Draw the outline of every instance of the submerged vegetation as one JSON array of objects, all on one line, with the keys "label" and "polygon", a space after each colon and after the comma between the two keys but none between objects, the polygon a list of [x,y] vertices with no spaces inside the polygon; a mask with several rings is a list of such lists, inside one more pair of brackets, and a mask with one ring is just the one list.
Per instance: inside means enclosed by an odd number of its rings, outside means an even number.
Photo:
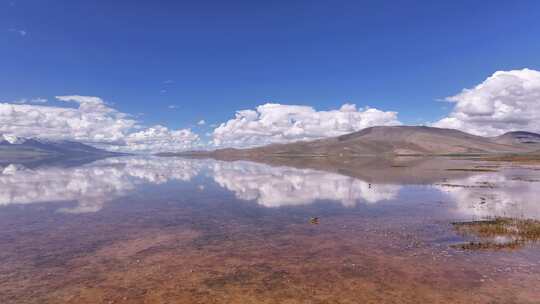
[{"label": "submerged vegetation", "polygon": [[479,240],[456,245],[454,247],[467,250],[486,249],[512,249],[521,247],[529,242],[540,241],[540,221],[531,219],[526,219],[506,218],[502,217],[487,220],[463,222],[456,222],[452,224],[457,232],[465,236],[472,236]]}]

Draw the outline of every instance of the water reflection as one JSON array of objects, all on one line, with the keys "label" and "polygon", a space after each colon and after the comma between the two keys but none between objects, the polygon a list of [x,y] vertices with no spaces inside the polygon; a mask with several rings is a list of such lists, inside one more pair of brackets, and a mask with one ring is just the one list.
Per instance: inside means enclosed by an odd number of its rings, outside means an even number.
[{"label": "water reflection", "polygon": [[144,183],[158,184],[173,180],[188,181],[199,172],[195,163],[187,160],[169,159],[160,160],[149,158],[109,158],[81,166],[75,167],[41,167],[30,169],[23,166],[13,164],[0,168],[0,205],[21,204],[52,202],[77,201],[77,205],[73,207],[63,208],[58,211],[68,213],[98,212],[106,203],[135,190],[137,185]]},{"label": "water reflection", "polygon": [[[425,303],[440,302],[467,303],[536,303],[540,292],[540,262],[536,240],[540,234],[536,221],[504,218],[488,221],[475,221],[469,219],[512,214],[536,217],[540,214],[535,200],[540,171],[505,169],[495,172],[448,171],[447,165],[437,161],[438,167],[402,163],[389,168],[373,164],[369,171],[353,166],[345,171],[323,163],[320,170],[267,165],[243,161],[233,162],[171,158],[122,157],[106,159],[80,165],[27,167],[13,164],[0,167],[0,303],[210,303],[230,298],[230,303],[306,303],[310,302],[355,303],[360,299],[373,303]],[[478,164],[460,164],[458,168],[466,169]],[[400,173],[400,184],[393,173]],[[409,173],[416,177],[406,182]]]},{"label": "water reflection", "polygon": [[540,204],[538,197],[540,190],[538,179],[527,177],[522,177],[524,170],[509,170],[504,172],[478,174],[462,179],[451,179],[444,183],[436,186],[439,190],[447,193],[455,203],[458,214],[475,219],[483,219],[497,217],[524,218],[529,218],[540,219]]},{"label": "water reflection", "polygon": [[310,204],[318,200],[325,200],[336,201],[347,207],[352,207],[359,203],[376,203],[380,201],[395,199],[398,195],[401,185],[373,185],[358,179],[338,174],[308,169],[298,169],[286,167],[273,167],[261,164],[239,161],[241,162],[216,162],[211,165],[211,174],[215,181],[221,186],[235,193],[237,198],[245,200],[255,200],[258,204],[268,207],[276,207],[292,205],[303,205]]},{"label": "water reflection", "polygon": [[[308,205],[320,200],[337,202],[346,207],[353,207],[359,204],[371,204],[393,200],[399,200],[402,190],[408,186],[404,184],[369,183],[358,178],[320,170],[273,166],[243,161],[230,162],[173,158],[163,158],[124,157],[105,159],[75,167],[65,167],[45,166],[30,169],[23,166],[13,164],[0,167],[0,205],[22,204],[52,202],[77,202],[74,206],[60,208],[59,212],[72,213],[98,212],[107,203],[136,191],[143,185],[157,185],[173,181],[180,182],[188,182],[197,176],[208,178],[207,182],[215,183],[225,190],[232,192],[237,199],[253,201],[265,207],[295,206]],[[463,218],[482,218],[495,216],[540,218],[540,205],[536,199],[539,191],[538,180],[530,176],[525,176],[518,170],[497,172],[479,173],[463,178],[451,178],[432,187],[424,187],[422,191],[442,193],[452,203],[453,209]],[[206,191],[205,185],[200,183],[192,186],[199,191]]]}]

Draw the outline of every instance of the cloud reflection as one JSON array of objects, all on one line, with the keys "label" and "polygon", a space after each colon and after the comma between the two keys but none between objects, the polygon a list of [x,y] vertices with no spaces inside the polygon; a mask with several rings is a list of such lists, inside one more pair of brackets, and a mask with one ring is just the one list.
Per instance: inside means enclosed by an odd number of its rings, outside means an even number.
[{"label": "cloud reflection", "polygon": [[438,189],[447,193],[455,203],[457,213],[470,218],[481,219],[495,217],[506,217],[529,218],[540,219],[540,205],[538,198],[540,191],[538,180],[530,180],[527,178],[522,178],[520,174],[515,175],[511,170],[505,174],[500,172],[475,175],[467,178],[456,180],[450,180],[443,185],[436,186]]},{"label": "cloud reflection", "polygon": [[375,203],[396,198],[401,187],[397,185],[373,185],[355,178],[333,173],[307,169],[298,169],[286,167],[273,167],[260,164],[238,161],[240,162],[217,162],[212,165],[212,172],[214,180],[221,186],[235,193],[237,198],[245,200],[255,200],[258,204],[268,207],[274,207],[310,204],[318,200],[327,200],[336,201],[347,207],[355,206],[358,202],[367,203]]},{"label": "cloud reflection", "polygon": [[[335,173],[308,169],[300,169],[288,167],[275,167],[246,161],[226,162],[221,161],[168,158],[123,157],[106,159],[76,167],[42,167],[31,169],[18,165],[0,166],[0,206],[23,204],[55,202],[77,203],[57,209],[61,213],[86,213],[99,211],[109,202],[136,192],[141,186],[162,184],[172,181],[188,182],[197,176],[208,178],[206,183],[199,179],[193,183],[193,192],[212,191],[213,187],[206,187],[208,182],[214,182],[222,188],[233,193],[237,199],[252,201],[264,207],[299,206],[311,204],[317,201],[329,201],[338,203],[346,207],[353,207],[359,204],[371,204],[392,200],[399,200],[401,191],[407,185],[381,184],[372,184],[356,178]],[[540,205],[537,200],[538,194],[538,182],[524,178],[514,171],[509,173],[504,171],[475,175],[460,179],[449,180],[443,184],[425,188],[426,191],[444,192],[452,202],[451,206],[460,218],[480,218],[502,216],[536,218],[540,219]],[[166,191],[174,191],[173,187]]]},{"label": "cloud reflection", "polygon": [[[313,170],[270,166],[248,162],[225,162],[209,160],[192,160],[186,159],[129,157],[107,159],[77,167],[45,167],[30,169],[20,165],[11,165],[0,168],[0,205],[23,204],[53,202],[78,202],[75,206],[58,209],[60,212],[69,213],[99,212],[106,203],[137,190],[138,186],[144,184],[162,184],[172,180],[181,181],[189,181],[203,170],[209,178],[225,189],[233,192],[239,200],[253,200],[264,207],[273,207],[311,204],[318,200],[336,201],[347,207],[354,206],[358,203],[373,203],[396,198],[401,187],[396,185],[373,185],[357,179],[337,174]],[[205,186],[198,185],[196,191],[205,191]]]},{"label": "cloud reflection", "polygon": [[59,202],[76,201],[77,205],[73,207],[63,208],[58,211],[69,213],[98,212],[106,203],[135,190],[136,186],[143,183],[159,184],[172,180],[188,181],[199,172],[194,163],[186,160],[170,159],[130,158],[111,158],[82,166],[66,168],[58,167],[45,167],[34,169],[28,169],[20,165],[11,165],[4,167],[0,167],[0,205],[40,203],[47,202]]}]

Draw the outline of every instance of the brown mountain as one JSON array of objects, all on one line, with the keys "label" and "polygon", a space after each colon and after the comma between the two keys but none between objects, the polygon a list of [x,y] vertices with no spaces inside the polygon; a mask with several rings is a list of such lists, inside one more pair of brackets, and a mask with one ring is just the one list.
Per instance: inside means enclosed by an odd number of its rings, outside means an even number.
[{"label": "brown mountain", "polygon": [[509,132],[497,137],[492,138],[493,141],[502,144],[510,145],[514,145],[529,146],[531,150],[540,150],[540,134],[530,132],[518,131],[513,132]]},{"label": "brown mountain", "polygon": [[472,135],[458,130],[418,126],[380,126],[367,128],[360,131],[337,137],[328,138],[305,142],[298,142],[282,144],[273,144],[261,147],[245,149],[224,149],[208,152],[199,152],[183,153],[198,156],[209,156],[223,158],[259,158],[269,156],[336,156],[340,157],[357,156],[410,155],[434,155],[467,154],[508,153],[523,153],[538,150],[537,144],[530,144],[530,138],[536,138],[540,140],[540,134],[528,133],[528,139],[524,139],[524,132],[513,132],[494,138],[490,138]]}]

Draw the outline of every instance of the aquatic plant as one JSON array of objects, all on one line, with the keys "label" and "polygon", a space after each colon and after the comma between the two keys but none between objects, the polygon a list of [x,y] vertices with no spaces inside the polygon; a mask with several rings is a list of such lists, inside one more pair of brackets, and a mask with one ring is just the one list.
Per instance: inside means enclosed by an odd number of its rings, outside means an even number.
[{"label": "aquatic plant", "polygon": [[510,248],[508,249],[518,248],[529,242],[534,242],[540,240],[540,221],[531,219],[510,218],[502,217],[498,217],[492,219],[463,222],[456,222],[452,223],[455,230],[459,233],[465,236],[471,236],[480,240],[474,241],[453,246],[457,248],[472,250],[479,249],[497,249]]}]

